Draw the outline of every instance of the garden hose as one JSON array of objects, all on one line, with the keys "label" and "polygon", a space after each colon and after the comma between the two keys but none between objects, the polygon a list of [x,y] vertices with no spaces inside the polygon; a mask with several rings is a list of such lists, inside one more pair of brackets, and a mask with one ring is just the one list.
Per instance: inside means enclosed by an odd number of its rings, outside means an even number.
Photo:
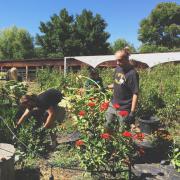
[{"label": "garden hose", "polygon": [[15,133],[13,132],[9,126],[1,116],[0,117],[0,122],[1,120],[4,124],[9,130],[12,135],[13,135],[12,140],[14,141],[16,139],[25,147],[28,149],[28,147],[18,138],[17,137]]},{"label": "garden hose", "polygon": [[[26,149],[30,149],[20,140],[19,141],[19,137],[18,139],[15,133],[14,133],[5,121],[0,115],[0,122],[1,120],[8,129],[13,136],[12,140],[14,141],[16,138]],[[52,165],[51,167],[51,176],[50,174],[49,180],[54,180],[54,177],[52,173]],[[5,151],[7,151],[7,150],[0,148],[1,149]],[[8,152],[10,152],[9,150]]]}]

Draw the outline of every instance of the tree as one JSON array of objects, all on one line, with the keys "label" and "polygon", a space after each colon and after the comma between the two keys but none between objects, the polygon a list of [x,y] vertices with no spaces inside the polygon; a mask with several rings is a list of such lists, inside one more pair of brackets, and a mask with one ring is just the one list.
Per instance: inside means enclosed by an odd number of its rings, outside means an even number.
[{"label": "tree", "polygon": [[131,52],[136,52],[136,50],[134,46],[132,45],[134,44],[131,44],[124,39],[117,39],[111,46],[112,52],[114,53],[118,50],[125,48],[127,46],[130,48]]},{"label": "tree", "polygon": [[153,9],[150,15],[146,18],[142,20],[140,24],[139,35],[138,39],[145,45],[149,45],[165,47],[169,49],[178,48],[180,47],[180,6],[175,3],[170,2],[168,3],[161,3],[157,5],[155,9]]},{"label": "tree", "polygon": [[105,32],[105,29],[107,25],[104,19],[98,14],[97,13],[94,17],[93,14],[91,11],[83,10],[81,14],[76,16],[75,26],[76,32],[75,36],[80,42],[81,47],[79,55],[91,55],[108,54],[109,52],[109,44],[107,41],[107,40],[109,37],[110,36],[108,32]]},{"label": "tree", "polygon": [[34,50],[33,39],[29,33],[26,30],[18,28],[15,26],[8,28],[0,32],[0,59],[19,59],[32,58],[34,55]]},{"label": "tree", "polygon": [[144,44],[140,46],[139,51],[141,53],[146,53],[161,52],[166,52],[170,50],[166,47],[154,45],[152,44],[153,45],[146,44]]},{"label": "tree", "polygon": [[36,43],[42,47],[46,55],[52,57],[57,55],[55,54],[59,54],[60,58],[61,57],[74,54],[76,49],[75,48],[78,43],[77,41],[73,39],[73,30],[74,32],[73,25],[74,20],[73,16],[70,16],[67,11],[66,9],[62,9],[59,14],[60,15],[55,14],[49,19],[51,20],[45,23],[43,22],[40,23],[40,27],[39,28],[42,34],[43,35],[37,35],[36,38]]},{"label": "tree", "polygon": [[71,15],[69,15],[66,9],[60,10],[59,16],[55,14],[51,17],[50,21],[45,23],[41,22],[40,26],[40,30],[43,35],[37,35],[36,39],[37,45],[43,48],[44,52],[45,52],[46,56],[53,57],[58,57],[78,55],[107,54],[108,50],[109,43],[106,42],[109,37],[108,33],[103,31],[107,25],[103,19],[98,14],[94,17],[91,11],[83,10],[81,15],[76,15],[76,19]]}]

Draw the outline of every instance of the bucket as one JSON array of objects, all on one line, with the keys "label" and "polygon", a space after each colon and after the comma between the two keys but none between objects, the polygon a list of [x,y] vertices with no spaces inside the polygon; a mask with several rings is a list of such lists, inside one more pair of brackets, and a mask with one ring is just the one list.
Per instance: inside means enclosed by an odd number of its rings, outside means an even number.
[{"label": "bucket", "polygon": [[153,116],[149,117],[151,118],[139,118],[138,120],[141,131],[142,132],[147,134],[151,134],[159,128],[160,121],[157,117]]}]

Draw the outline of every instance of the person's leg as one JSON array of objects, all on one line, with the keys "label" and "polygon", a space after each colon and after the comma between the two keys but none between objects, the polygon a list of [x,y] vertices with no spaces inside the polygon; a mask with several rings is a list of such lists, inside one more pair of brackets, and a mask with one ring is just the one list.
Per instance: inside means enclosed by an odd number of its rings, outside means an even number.
[{"label": "person's leg", "polygon": [[129,131],[129,127],[127,123],[126,124],[128,116],[122,116],[118,113],[121,111],[117,111],[116,114],[118,118],[119,124],[119,128],[118,128],[120,131],[120,128],[124,128],[125,126]]},{"label": "person's leg", "polygon": [[105,114],[106,121],[105,126],[105,131],[111,134],[113,133],[115,129],[114,130],[115,125],[116,121],[115,123],[116,119],[116,110],[113,108],[112,103],[110,103],[108,108]]},{"label": "person's leg", "polygon": [[52,125],[50,126],[51,132],[50,130],[51,142],[51,147],[54,148],[57,146],[57,137],[56,132],[54,128],[55,128],[57,124],[60,124],[64,121],[66,113],[64,108],[57,106],[53,107],[55,108],[55,114]]}]

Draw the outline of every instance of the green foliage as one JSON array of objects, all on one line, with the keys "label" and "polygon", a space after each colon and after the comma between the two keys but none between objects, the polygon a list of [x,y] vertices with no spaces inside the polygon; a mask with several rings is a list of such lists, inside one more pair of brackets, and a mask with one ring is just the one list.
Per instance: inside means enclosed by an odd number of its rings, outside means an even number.
[{"label": "green foliage", "polygon": [[136,52],[136,50],[134,46],[132,45],[134,44],[131,44],[124,39],[117,39],[111,46],[111,47],[113,51],[114,54],[117,50],[120,50],[128,46],[129,47],[131,52]]},{"label": "green foliage", "polygon": [[0,79],[6,79],[7,75],[7,72],[0,72]]},{"label": "green foliage", "polygon": [[6,94],[10,95],[9,96],[10,99],[11,97],[11,101],[17,103],[15,104],[19,104],[19,99],[24,95],[27,93],[27,88],[28,88],[27,84],[23,83],[24,82],[19,82],[11,80],[12,81],[8,81],[5,83],[4,90],[4,94],[6,90]]},{"label": "green foliage", "polygon": [[73,32],[73,28],[72,26],[74,19],[72,18],[74,17],[69,15],[66,9],[62,9],[59,14],[60,15],[55,14],[51,17],[50,21],[46,22],[47,23],[41,22],[39,28],[42,34],[43,35],[37,35],[36,40],[37,44],[41,46],[43,48],[45,55],[60,53],[62,53],[60,57],[69,55],[73,55],[71,52],[75,46],[76,43],[72,40],[74,40],[72,36]]},{"label": "green foliage", "polygon": [[44,90],[46,90],[50,88],[59,88],[64,77],[63,73],[60,72],[55,70],[50,70],[52,69],[46,68],[48,69],[38,70],[36,75],[38,84],[39,84],[41,89]]},{"label": "green foliage", "polygon": [[45,53],[43,49],[44,48],[39,47],[35,47],[34,50],[34,57],[37,58],[45,58],[46,56],[45,57]]},{"label": "green foliage", "polygon": [[63,146],[63,144],[58,146],[58,150],[52,154],[51,159],[49,160],[54,166],[67,167],[75,167],[79,166],[79,158],[74,148],[70,145],[64,144]]},{"label": "green foliage", "polygon": [[[13,130],[14,128],[14,117],[16,113],[17,108],[13,108],[10,106],[8,106],[0,104],[0,115],[4,120],[5,121],[0,121],[0,142],[7,143],[12,143],[12,138],[13,136],[9,130],[7,126],[8,124],[9,128]],[[6,125],[5,124],[6,122]]]},{"label": "green foliage", "polygon": [[49,21],[45,23],[42,21],[39,28],[42,34],[43,35],[37,35],[36,40],[37,44],[43,49],[44,56],[53,57],[60,57],[78,55],[106,54],[108,52],[108,48],[109,44],[106,42],[109,37],[108,33],[104,31],[106,27],[106,24],[99,14],[94,17],[91,11],[83,10],[81,14],[76,16],[76,18],[69,14],[66,9],[62,9],[59,14],[60,15],[54,14]]},{"label": "green foliage", "polygon": [[173,120],[174,122],[178,121],[178,110],[180,103],[180,93],[179,95],[180,89],[179,90],[180,85],[179,80],[178,80],[180,76],[179,71],[179,65],[175,66],[173,65],[169,65],[163,66],[161,65],[156,67],[149,72],[148,71],[144,71],[140,72],[140,87],[139,100],[137,112],[138,116],[142,116],[157,115],[162,121],[164,123],[168,125],[173,124]]},{"label": "green foliage", "polygon": [[103,18],[98,14],[97,13],[94,17],[92,12],[85,9],[86,10],[83,10],[81,14],[76,16],[75,27],[76,32],[75,37],[79,40],[80,44],[79,54],[76,55],[93,55],[108,54],[109,52],[109,48],[108,50],[109,44],[107,41],[107,40],[109,37],[110,36],[108,32],[105,32],[105,27],[106,29],[107,24]]},{"label": "green foliage", "polygon": [[19,149],[20,147],[21,151],[26,152],[26,156],[31,156],[38,157],[38,155],[42,155],[46,153],[47,151],[47,145],[49,142],[48,135],[48,131],[42,131],[42,130],[39,126],[37,121],[33,118],[29,118],[28,121],[24,122],[19,130],[17,134],[17,136],[20,141],[17,141],[18,147]]},{"label": "green foliage", "polygon": [[146,53],[161,52],[166,52],[170,50],[166,47],[160,46],[159,46],[151,44],[145,44],[141,45],[139,49],[140,53]]},{"label": "green foliage", "polygon": [[179,173],[180,171],[180,149],[178,148],[174,148],[172,157],[171,162],[173,164],[174,168],[176,168]]},{"label": "green foliage", "polygon": [[[167,3],[163,2],[163,3],[158,4],[152,11],[150,15],[146,18],[142,20],[140,24],[139,35],[138,39],[144,44],[147,45],[153,45],[162,47],[166,48],[165,47],[169,49],[178,48],[180,47],[180,37],[179,39],[180,33],[180,25],[179,21],[180,17],[180,7],[178,4],[171,2]],[[161,50],[162,48],[158,49]]]},{"label": "green foliage", "polygon": [[19,29],[15,26],[8,28],[0,32],[0,59],[19,59],[32,58],[34,55],[34,51],[33,40],[31,36],[27,31],[23,29]]}]

